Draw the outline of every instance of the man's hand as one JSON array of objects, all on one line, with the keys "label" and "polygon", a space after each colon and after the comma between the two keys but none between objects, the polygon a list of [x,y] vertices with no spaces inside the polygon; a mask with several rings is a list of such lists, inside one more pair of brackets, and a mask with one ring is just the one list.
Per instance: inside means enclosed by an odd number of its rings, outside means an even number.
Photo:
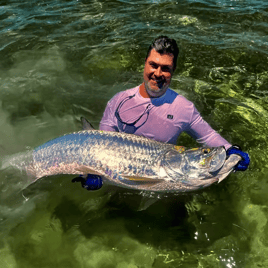
[{"label": "man's hand", "polygon": [[242,160],[238,162],[238,163],[234,168],[235,171],[245,171],[248,167],[250,162],[250,158],[248,154],[247,153],[242,151],[239,145],[234,145],[228,149],[227,152],[227,156],[230,156],[232,154],[236,154],[240,156],[241,156]]},{"label": "man's hand", "polygon": [[97,190],[101,188],[102,186],[103,185],[101,176],[90,174],[86,174],[88,175],[80,175],[80,176],[73,179],[72,178],[72,182],[81,182],[82,187],[88,190]]}]

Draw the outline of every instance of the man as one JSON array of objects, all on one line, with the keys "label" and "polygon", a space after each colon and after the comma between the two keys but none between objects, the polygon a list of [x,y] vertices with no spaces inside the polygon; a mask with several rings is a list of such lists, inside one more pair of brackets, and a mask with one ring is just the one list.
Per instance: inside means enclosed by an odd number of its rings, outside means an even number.
[{"label": "man", "polygon": [[144,81],[140,86],[118,93],[109,101],[100,124],[100,130],[126,132],[147,137],[159,141],[176,144],[178,138],[181,132],[185,131],[199,142],[211,147],[223,146],[227,149],[232,146],[205,122],[193,104],[184,97],[178,94],[169,88],[172,76],[176,68],[176,63],[179,51],[175,40],[169,38],[164,36],[159,36],[152,44],[149,48],[145,62],[145,66],[143,75]]},{"label": "man", "polygon": [[169,88],[172,76],[176,68],[176,64],[179,51],[176,41],[165,36],[161,36],[156,38],[149,48],[145,61],[145,65],[143,75],[143,83],[139,86],[116,94],[108,103],[102,119],[100,123],[100,130],[124,132],[142,136],[159,141],[175,144],[180,134],[185,131],[200,143],[212,147],[224,146],[227,150],[227,154],[239,154],[243,158],[234,169],[239,170],[246,170],[249,164],[249,159],[248,154],[242,152],[238,146],[233,146],[215,131],[210,126],[201,116],[195,107],[193,103]]}]

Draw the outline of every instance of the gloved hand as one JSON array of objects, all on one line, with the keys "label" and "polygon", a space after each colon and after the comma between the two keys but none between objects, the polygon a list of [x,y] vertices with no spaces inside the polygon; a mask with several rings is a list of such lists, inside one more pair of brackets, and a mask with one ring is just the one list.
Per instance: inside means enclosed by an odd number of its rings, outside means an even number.
[{"label": "gloved hand", "polygon": [[88,175],[80,175],[80,176],[73,179],[72,178],[72,182],[81,182],[82,187],[88,190],[97,190],[101,188],[102,186],[103,185],[101,176],[90,174],[86,174]]},{"label": "gloved hand", "polygon": [[241,150],[240,146],[236,145],[234,145],[228,149],[226,153],[227,153],[227,156],[230,156],[232,154],[236,154],[240,156],[241,156],[242,160],[238,162],[238,163],[234,168],[235,171],[245,171],[248,167],[250,162],[250,158],[249,155]]}]

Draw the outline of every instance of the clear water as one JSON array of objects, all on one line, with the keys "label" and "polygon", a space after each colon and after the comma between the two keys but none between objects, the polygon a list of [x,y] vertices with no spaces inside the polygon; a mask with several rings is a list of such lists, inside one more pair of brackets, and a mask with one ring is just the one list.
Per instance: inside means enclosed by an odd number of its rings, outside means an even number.
[{"label": "clear water", "polygon": [[[65,133],[82,129],[78,118],[85,116],[97,127],[107,102],[116,92],[141,84],[144,59],[148,46],[155,37],[161,34],[169,35],[179,41],[181,51],[176,72],[171,87],[194,102],[206,120],[229,141],[240,145],[250,154],[252,161],[248,172],[233,174],[220,184],[191,195],[143,196],[139,193],[104,186],[99,192],[88,192],[76,184],[72,184],[70,176],[51,177],[41,180],[22,191],[26,178],[11,172],[1,171],[0,176],[0,267],[24,268],[47,267],[103,268],[228,267],[268,267],[268,227],[267,223],[268,183],[267,147],[268,111],[268,2],[255,0],[184,0],[180,1],[164,0],[107,1],[21,0],[0,1],[0,153],[1,157],[37,146],[50,139]],[[184,134],[177,144],[189,146],[197,144]],[[158,200],[146,209],[140,210],[146,200]]]}]

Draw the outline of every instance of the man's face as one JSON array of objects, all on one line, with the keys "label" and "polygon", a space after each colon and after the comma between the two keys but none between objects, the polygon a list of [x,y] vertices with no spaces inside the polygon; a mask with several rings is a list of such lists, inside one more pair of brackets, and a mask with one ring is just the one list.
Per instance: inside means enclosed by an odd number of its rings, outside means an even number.
[{"label": "man's face", "polygon": [[145,63],[144,72],[144,81],[145,87],[147,92],[150,97],[158,97],[164,94],[168,88],[170,84],[172,75],[173,73],[173,55],[171,54],[160,54],[154,49],[152,49]]}]

